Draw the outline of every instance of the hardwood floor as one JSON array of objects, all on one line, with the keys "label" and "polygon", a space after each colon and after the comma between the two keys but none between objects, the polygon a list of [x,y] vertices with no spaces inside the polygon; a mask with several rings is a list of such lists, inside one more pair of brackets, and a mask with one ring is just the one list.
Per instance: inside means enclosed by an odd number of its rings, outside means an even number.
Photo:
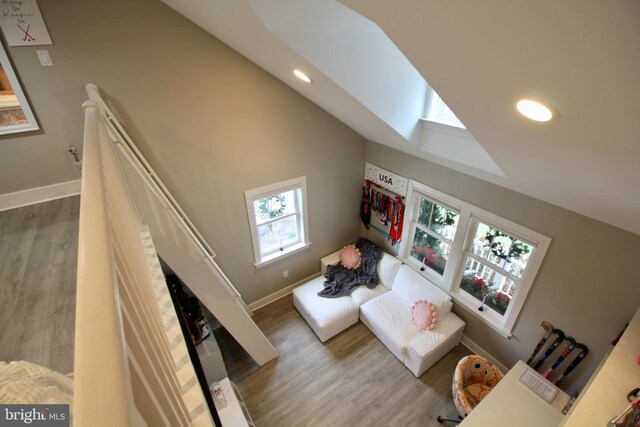
[{"label": "hardwood floor", "polygon": [[[262,427],[319,426],[437,426],[436,415],[456,416],[451,396],[451,380],[456,361],[471,352],[461,344],[418,379],[377,340],[361,322],[325,343],[321,343],[292,305],[292,297],[288,296],[256,312],[253,318],[280,353],[280,357],[260,368],[223,328],[215,332],[226,362],[230,379],[238,385],[256,425]],[[0,213],[0,361],[27,360],[63,373],[73,371],[73,354],[79,197],[75,196]]]},{"label": "hardwood floor", "polygon": [[255,312],[254,320],[280,353],[280,357],[259,368],[223,328],[215,332],[226,362],[229,378],[237,384],[255,424],[260,427],[279,426],[285,427],[296,426],[437,426],[435,419],[438,415],[458,416],[452,401],[451,388],[453,370],[459,359],[472,352],[460,344],[418,379],[360,322],[325,343],[321,343],[292,305],[292,296],[287,296]]},{"label": "hardwood floor", "polygon": [[73,371],[73,357],[77,248],[79,205],[79,196],[75,196],[11,210],[0,213],[0,361],[25,360],[36,363],[65,374]]}]

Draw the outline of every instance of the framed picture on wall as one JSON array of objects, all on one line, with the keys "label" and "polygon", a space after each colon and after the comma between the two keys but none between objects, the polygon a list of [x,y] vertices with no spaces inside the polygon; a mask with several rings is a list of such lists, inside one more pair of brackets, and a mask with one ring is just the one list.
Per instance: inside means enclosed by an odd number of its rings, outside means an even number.
[{"label": "framed picture on wall", "polygon": [[51,45],[52,42],[42,16],[36,0],[2,0],[0,3],[0,26],[9,46],[47,45]]},{"label": "framed picture on wall", "polygon": [[39,126],[23,92],[3,45],[0,42],[0,135],[38,130]]}]

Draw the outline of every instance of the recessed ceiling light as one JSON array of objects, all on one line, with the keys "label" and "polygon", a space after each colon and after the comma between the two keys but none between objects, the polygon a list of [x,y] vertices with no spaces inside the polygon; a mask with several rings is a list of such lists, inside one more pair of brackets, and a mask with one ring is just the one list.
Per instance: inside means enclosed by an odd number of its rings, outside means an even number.
[{"label": "recessed ceiling light", "polygon": [[547,106],[539,102],[529,99],[522,99],[517,102],[516,106],[519,112],[529,119],[540,122],[545,122],[549,121],[557,115]]},{"label": "recessed ceiling light", "polygon": [[312,81],[306,74],[298,69],[294,69],[293,71],[294,75],[303,81],[307,83],[311,83]]}]

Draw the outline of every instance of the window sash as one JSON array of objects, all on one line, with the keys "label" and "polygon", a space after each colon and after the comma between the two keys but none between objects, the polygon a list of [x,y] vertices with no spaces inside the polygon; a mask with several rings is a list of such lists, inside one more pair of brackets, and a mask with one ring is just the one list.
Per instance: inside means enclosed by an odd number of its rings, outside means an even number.
[{"label": "window sash", "polygon": [[[498,266],[492,263],[486,259],[479,256],[470,251],[465,251],[465,255],[464,259],[466,260],[467,256],[473,259],[482,264],[486,267],[491,269],[512,280],[515,282],[519,282],[522,279],[518,277]],[[525,266],[524,272],[527,268]]]},{"label": "window sash", "polygon": [[[414,233],[413,238],[411,244],[411,249],[408,255],[414,263],[420,264],[420,271],[427,271],[429,268],[429,272],[438,275],[436,276],[442,278],[446,272],[449,264],[449,256],[451,252],[451,245],[437,237],[431,236],[433,235],[428,235],[444,245],[448,246],[446,256],[442,255],[445,264],[442,273],[435,267],[437,264],[436,258],[436,254],[429,250],[429,258],[433,257],[431,261],[435,264],[430,266],[427,262],[427,255],[423,253],[423,258],[421,261],[418,256],[415,256],[414,251],[416,240],[416,236],[420,230],[422,233],[422,229],[416,227]],[[422,251],[422,247],[418,250]]]},{"label": "window sash", "polygon": [[282,216],[275,218],[262,220],[256,210],[255,203],[263,199],[269,199],[274,197],[274,196],[290,192],[292,192],[294,200],[294,212],[287,213],[286,215],[290,215],[290,214],[295,212],[299,212],[300,208],[300,194],[302,190],[300,186],[294,186],[294,187],[282,189],[265,194],[258,195],[253,197],[253,212],[255,219],[257,225],[260,226],[272,221],[282,218]]},{"label": "window sash", "polygon": [[[401,245],[400,253],[404,261],[446,291],[450,291],[452,281],[456,273],[464,238],[464,231],[468,219],[452,198],[410,179],[408,195],[412,199],[411,210],[406,213],[409,227],[405,227]],[[449,252],[443,275],[412,256],[411,252],[417,230],[424,232],[430,236],[439,240],[445,244],[449,245]],[[454,213],[458,216],[453,239],[449,239],[418,222],[418,217],[422,199]]]},{"label": "window sash", "polygon": [[272,223],[280,221],[293,216],[299,217],[299,213],[298,210],[297,210],[292,213],[288,214],[275,218],[266,221],[261,223],[257,223],[257,227],[261,227],[272,224]]},{"label": "window sash", "polygon": [[298,244],[302,241],[301,231],[301,227],[300,214],[297,212],[291,214],[268,221],[270,222],[264,223],[259,225],[258,228],[266,226],[275,222],[282,221],[286,219],[291,217],[295,217],[296,227],[296,231],[297,235],[295,240],[290,241],[279,247],[273,249],[267,250],[262,250],[262,242],[258,237],[258,243],[260,246],[260,255],[263,257],[277,252]]},{"label": "window sash", "polygon": [[[421,224],[416,222],[415,225],[415,229],[419,229],[427,234],[428,234],[435,238],[440,240],[445,243],[446,243],[451,246],[453,245],[453,240],[451,240],[438,233],[435,232]],[[413,236],[415,237],[415,232],[414,230]]]},{"label": "window sash", "polygon": [[[509,315],[511,308],[511,303],[515,297],[519,287],[520,287],[520,279],[497,267],[493,264],[473,254],[465,253],[473,256],[469,256],[487,269],[503,275],[505,277],[505,281],[495,288],[493,289],[497,292],[508,295],[510,299],[510,301],[504,314],[502,314],[494,310],[494,315],[505,318]],[[508,292],[502,292],[503,284],[509,280],[513,281],[513,286],[510,287],[515,289],[512,296]],[[456,284],[456,290],[473,297],[471,294],[462,288],[461,283],[464,275],[460,275],[460,279]],[[476,300],[475,304],[478,308],[483,303]],[[462,267],[464,270],[464,264],[466,264],[466,256]],[[486,302],[484,306],[487,306]]]},{"label": "window sash", "polygon": [[425,194],[418,191],[416,195],[415,202],[414,211],[411,219],[413,223],[424,231],[439,239],[446,239],[450,245],[452,241],[441,234],[429,228],[432,222],[433,210],[429,217],[429,224],[425,225],[418,222],[418,217],[422,200],[425,200],[432,204],[432,210],[437,206],[454,213],[458,215],[458,221],[455,226],[456,233],[458,229],[460,218],[460,212],[459,210],[448,205],[435,198],[430,197]]}]

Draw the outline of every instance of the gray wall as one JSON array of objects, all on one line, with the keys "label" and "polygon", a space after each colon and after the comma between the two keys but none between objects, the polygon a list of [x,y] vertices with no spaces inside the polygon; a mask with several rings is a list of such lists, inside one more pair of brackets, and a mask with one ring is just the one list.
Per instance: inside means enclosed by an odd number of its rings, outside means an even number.
[{"label": "gray wall", "polygon": [[[85,98],[84,85],[90,81],[100,86],[119,113],[132,136],[217,252],[217,261],[250,303],[318,271],[318,258],[355,239],[359,232],[357,209],[365,160],[433,187],[551,237],[552,244],[517,323],[512,340],[506,340],[458,306],[455,310],[467,323],[466,334],[508,366],[527,356],[542,333],[540,322],[546,319],[590,346],[593,352],[573,377],[573,389],[584,383],[607,349],[608,344],[635,312],[640,302],[640,287],[635,284],[634,260],[640,259],[640,237],[557,207],[373,143],[364,143],[361,137],[310,102],[161,3],[151,0],[123,1],[40,0],[39,4],[55,45],[48,47],[54,67],[40,67],[34,47],[15,47],[8,50],[44,131],[34,135],[0,138],[0,194],[77,179],[78,173],[65,150],[68,144],[81,145],[83,120],[80,106]],[[255,270],[243,196],[245,190],[301,175],[308,177],[312,249],[261,269]],[[284,269],[289,270],[289,279],[281,277]]]},{"label": "gray wall", "polygon": [[[636,262],[640,259],[640,236],[524,195],[492,184],[369,141],[366,150],[366,161],[405,177],[415,180],[552,238],[552,242],[518,319],[511,339],[504,338],[465,309],[455,303],[454,310],[467,324],[465,334],[509,368],[520,359],[526,360],[542,335],[541,321],[546,320],[590,347],[591,353],[563,384],[571,393],[582,387],[605,354],[611,341],[631,318],[640,305],[640,287],[637,282]],[[380,243],[385,243],[375,232],[370,232],[371,237]]]},{"label": "gray wall", "polygon": [[[44,47],[17,47],[8,49],[43,129],[40,134],[0,139],[0,194],[76,179],[78,174],[65,150],[69,143],[81,145],[83,122],[81,105],[86,96],[83,86],[90,81],[97,84],[120,115],[126,128],[216,252],[218,262],[249,304],[319,271],[319,258],[356,239],[359,233],[357,212],[364,164],[364,139],[320,108],[160,2],[152,0],[124,1],[40,0],[39,5],[55,45],[47,47],[54,67],[40,67],[35,50]],[[307,175],[311,248],[283,261],[255,270],[243,191],[302,175]],[[284,280],[282,270],[289,270],[289,277]]]}]

